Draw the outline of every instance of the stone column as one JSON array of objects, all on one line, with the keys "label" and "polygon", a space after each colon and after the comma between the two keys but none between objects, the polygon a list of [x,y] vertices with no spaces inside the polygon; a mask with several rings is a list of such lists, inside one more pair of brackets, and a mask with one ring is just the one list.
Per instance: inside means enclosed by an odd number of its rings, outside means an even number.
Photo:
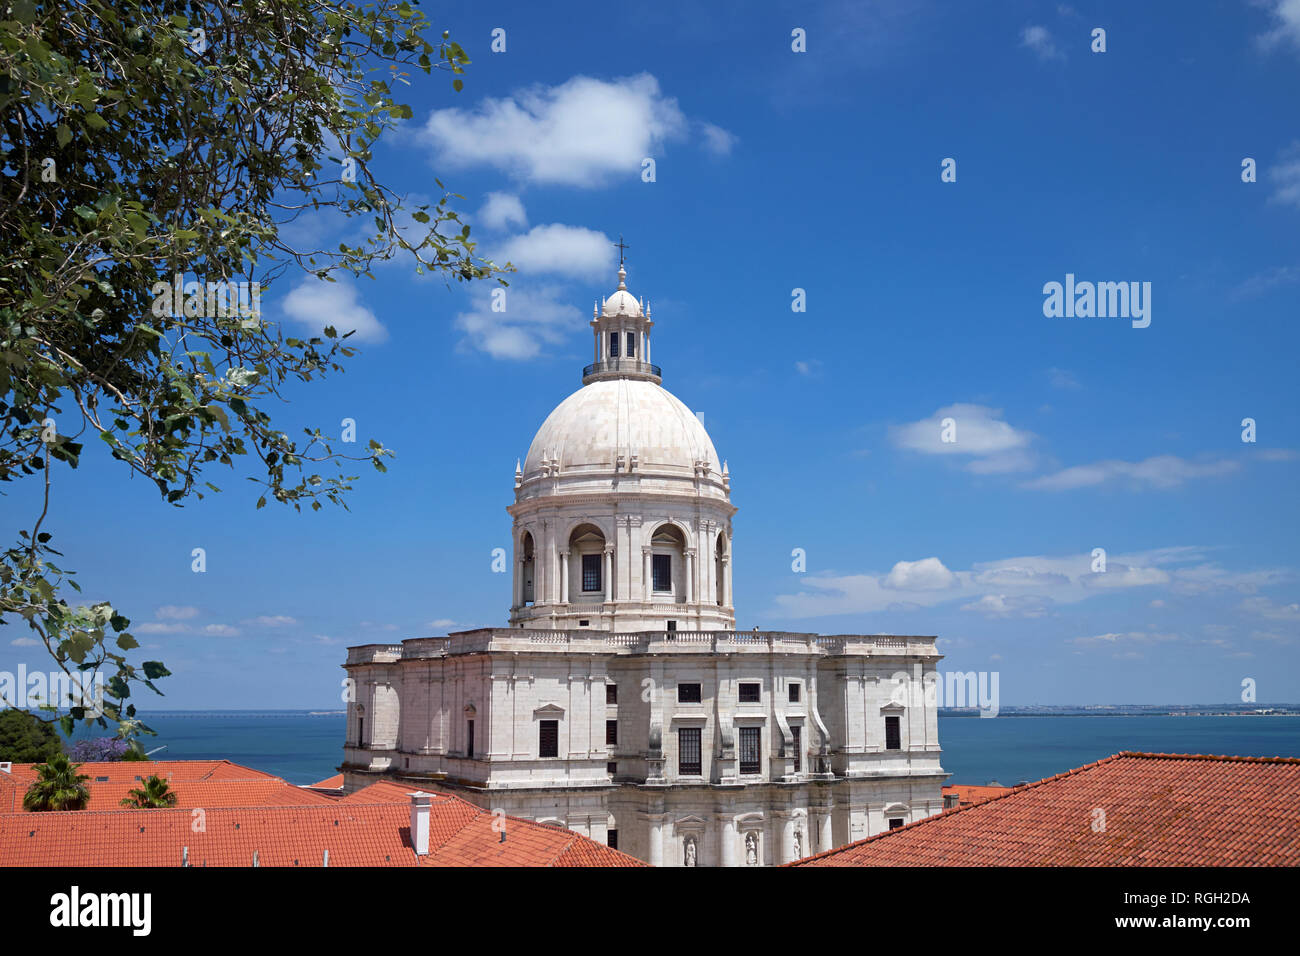
[{"label": "stone column", "polygon": [[722,818],[721,841],[721,865],[725,867],[734,867],[738,865],[739,838],[737,832],[734,816],[730,814],[723,814]]},{"label": "stone column", "polygon": [[686,577],[685,586],[686,604],[694,603],[695,583],[696,551],[693,547],[685,550]]},{"label": "stone column", "polygon": [[729,555],[722,556],[722,602],[725,607],[731,605],[731,583],[729,561]]},{"label": "stone column", "polygon": [[648,815],[648,861],[652,866],[659,867],[663,866],[663,839],[662,828],[665,817],[662,813],[655,815]]},{"label": "stone column", "polygon": [[523,596],[524,590],[523,585],[525,570],[525,559],[522,555],[516,558],[513,588],[513,606],[517,608],[523,605]]},{"label": "stone column", "polygon": [[796,821],[792,814],[782,814],[777,817],[781,827],[780,842],[780,852],[777,863],[781,864],[789,862],[795,859],[794,836]]},{"label": "stone column", "polygon": [[609,603],[613,601],[613,559],[614,549],[612,545],[606,545],[604,552],[605,558],[604,602]]},{"label": "stone column", "polygon": [[560,573],[559,577],[560,583],[560,602],[568,604],[570,600],[569,577],[569,559],[570,551],[566,548],[560,550]]},{"label": "stone column", "polygon": [[643,558],[643,601],[650,603],[653,599],[651,571],[651,562],[652,548],[649,546],[642,546]]},{"label": "stone column", "polygon": [[821,814],[819,822],[820,833],[816,852],[824,852],[833,848],[832,812],[830,808],[825,808],[824,812]]}]

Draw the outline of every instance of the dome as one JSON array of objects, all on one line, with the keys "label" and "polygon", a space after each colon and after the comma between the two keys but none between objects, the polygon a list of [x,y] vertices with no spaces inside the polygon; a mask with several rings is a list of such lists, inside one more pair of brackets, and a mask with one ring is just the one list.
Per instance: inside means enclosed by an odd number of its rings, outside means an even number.
[{"label": "dome", "polygon": [[641,309],[639,303],[630,293],[623,289],[619,289],[606,299],[602,308],[602,315],[608,317],[623,315],[641,317]]},{"label": "dome", "polygon": [[549,415],[532,441],[522,473],[525,481],[543,471],[543,461],[558,462],[561,473],[611,472],[619,455],[624,457],[624,469],[631,469],[631,456],[637,456],[636,470],[694,477],[696,461],[707,460],[709,476],[720,479],[720,464],[713,444],[702,423],[681,401],[659,385],[649,381],[621,378],[592,382],[570,395]]}]

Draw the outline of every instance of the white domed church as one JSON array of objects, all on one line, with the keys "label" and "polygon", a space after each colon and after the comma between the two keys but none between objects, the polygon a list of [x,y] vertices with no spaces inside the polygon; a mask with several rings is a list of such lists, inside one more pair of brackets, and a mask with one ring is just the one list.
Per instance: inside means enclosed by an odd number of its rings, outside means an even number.
[{"label": "white domed church", "polygon": [[487,809],[570,828],[657,865],[770,865],[793,861],[941,811],[943,783],[935,701],[920,691],[939,661],[934,637],[736,631],[732,592],[732,519],[730,477],[700,419],[662,385],[661,368],[651,363],[651,310],[628,292],[622,265],[617,289],[592,314],[593,362],[583,369],[582,382],[544,421],[514,477],[513,580],[509,625],[348,649],[350,688],[343,774],[349,791],[387,776],[419,788],[451,791]]}]

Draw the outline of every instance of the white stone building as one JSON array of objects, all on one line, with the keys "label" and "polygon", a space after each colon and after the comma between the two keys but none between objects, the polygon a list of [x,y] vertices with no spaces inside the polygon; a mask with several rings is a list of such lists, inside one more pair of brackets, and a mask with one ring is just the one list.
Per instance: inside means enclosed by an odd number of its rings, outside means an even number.
[{"label": "white stone building", "polygon": [[820,852],[942,810],[936,703],[921,692],[915,675],[933,675],[939,658],[933,637],[736,631],[731,581],[732,517],[729,473],[696,415],[661,386],[660,368],[651,364],[651,312],[629,294],[621,267],[618,288],[593,315],[594,363],[583,370],[583,384],[544,421],[515,477],[511,626],[350,648],[345,668],[353,682],[342,771],[349,791],[385,776],[458,794],[486,808],[574,829],[658,865],[772,865]]}]

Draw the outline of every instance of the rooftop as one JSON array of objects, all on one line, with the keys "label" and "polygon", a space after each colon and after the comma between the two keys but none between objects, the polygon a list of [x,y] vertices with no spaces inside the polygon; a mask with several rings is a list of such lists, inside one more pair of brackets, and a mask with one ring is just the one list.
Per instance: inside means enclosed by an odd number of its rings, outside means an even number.
[{"label": "rooftop", "polygon": [[651,654],[762,654],[779,653],[827,656],[851,655],[870,656],[912,656],[938,659],[933,636],[873,635],[821,635],[813,633],[774,631],[672,631],[610,632],[594,629],[570,629],[484,628],[453,633],[445,637],[410,638],[399,644],[374,644],[349,647],[347,664],[354,664],[430,658],[490,651],[548,653],[561,652],[624,655]]},{"label": "rooftop", "polygon": [[515,866],[519,867],[642,866],[636,859],[571,831],[511,817],[498,817],[450,794],[433,793],[429,805],[429,854],[417,857],[410,840],[411,789],[384,781],[337,800],[311,793],[306,789],[283,785],[320,802],[293,806],[248,805],[204,808],[203,826],[196,830],[194,810],[186,808],[138,810],[125,809],[27,813],[0,813],[0,866],[253,866],[332,866]]},{"label": "rooftop", "polygon": [[1300,866],[1300,759],[1124,752],[1065,773],[1013,788],[1004,793],[790,864],[800,866]]}]

